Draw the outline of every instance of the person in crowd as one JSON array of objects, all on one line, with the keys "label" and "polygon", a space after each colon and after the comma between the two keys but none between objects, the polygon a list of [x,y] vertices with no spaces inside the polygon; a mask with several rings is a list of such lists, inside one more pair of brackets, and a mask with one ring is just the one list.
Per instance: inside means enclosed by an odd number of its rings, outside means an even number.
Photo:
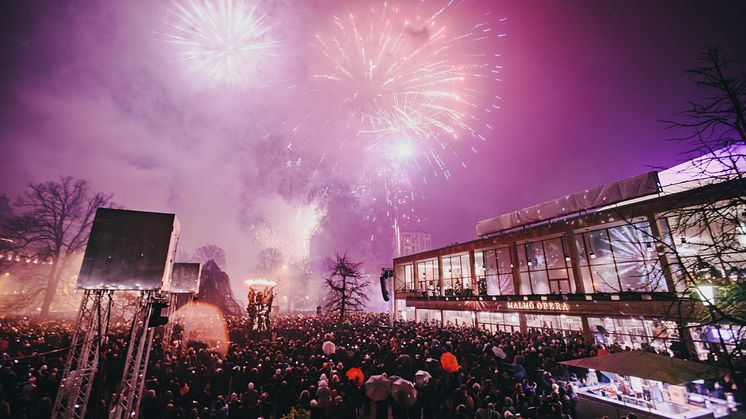
[{"label": "person in crowd", "polygon": [[[495,332],[464,326],[398,321],[391,328],[387,314],[350,314],[345,324],[337,324],[337,317],[320,315],[278,315],[273,320],[273,334],[266,337],[250,336],[244,332],[252,320],[244,317],[227,317],[231,342],[226,354],[199,341],[199,335],[181,340],[177,328],[171,345],[153,345],[140,410],[141,418],[170,418],[213,419],[310,417],[327,419],[363,417],[499,419],[518,418],[578,418],[577,395],[570,381],[572,377],[585,377],[586,371],[569,369],[558,362],[625,349],[612,345],[601,347],[583,339],[582,334],[539,331],[520,333]],[[0,352],[0,418],[49,418],[59,388],[74,324],[72,320],[53,320],[5,319],[0,326],[2,344]],[[99,363],[100,375],[91,394],[91,400],[101,400],[102,408],[88,408],[89,416],[105,411],[123,365],[127,347],[127,327],[125,323],[110,328],[110,338],[104,342]],[[373,375],[383,374],[393,380],[400,378],[412,382],[415,392],[410,400],[395,393],[381,400],[368,398],[363,382]],[[440,357],[447,352],[452,353],[459,364],[453,373],[444,372]],[[728,377],[712,389],[730,391],[736,384]],[[347,374],[353,366],[363,372],[364,381]],[[334,342],[335,351],[325,353],[321,346],[328,341]],[[419,371],[430,375],[425,381],[416,377]]]}]

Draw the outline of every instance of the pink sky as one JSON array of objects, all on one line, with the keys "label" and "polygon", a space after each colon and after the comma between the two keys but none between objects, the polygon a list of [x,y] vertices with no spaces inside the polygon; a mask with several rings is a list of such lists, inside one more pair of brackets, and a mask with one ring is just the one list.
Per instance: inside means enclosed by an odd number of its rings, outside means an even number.
[{"label": "pink sky", "polygon": [[[189,251],[209,241],[225,248],[234,285],[251,274],[261,247],[253,230],[259,223],[291,221],[295,210],[323,189],[328,209],[310,244],[315,272],[322,257],[348,248],[353,257],[375,263],[389,264],[391,221],[384,206],[358,202],[349,192],[362,176],[354,171],[362,157],[347,149],[333,151],[344,135],[344,127],[328,128],[306,123],[306,131],[292,132],[292,125],[316,106],[331,114],[340,111],[308,95],[305,83],[318,58],[311,46],[312,35],[329,29],[332,14],[345,14],[352,4],[361,7],[362,2],[328,1],[258,1],[258,8],[275,24],[273,35],[282,41],[276,55],[256,69],[256,78],[270,83],[231,89],[208,88],[187,75],[158,37],[169,1],[140,1],[124,2],[3,2],[0,12],[0,192],[15,197],[27,183],[68,175],[90,180],[96,190],[114,193],[116,201],[127,208],[177,213],[182,223],[182,249]],[[452,179],[433,178],[415,184],[416,200],[403,208],[422,220],[403,228],[431,232],[436,246],[475,238],[476,221],[586,188],[644,172],[651,166],[671,166],[682,159],[680,146],[664,139],[677,136],[657,120],[671,117],[696,95],[682,70],[696,63],[697,54],[707,45],[721,45],[746,61],[746,29],[741,23],[746,11],[741,1],[710,3],[691,1],[484,1],[464,1],[452,22],[490,12],[492,17],[508,17],[497,28],[507,36],[486,47],[501,54],[501,82],[489,87],[500,97],[502,110],[482,120],[494,127],[483,144],[470,141],[452,145],[460,158],[448,160]],[[324,182],[309,180],[316,169]],[[293,230],[283,226],[279,234],[291,236]],[[319,165],[319,155],[328,150],[327,158]]]}]

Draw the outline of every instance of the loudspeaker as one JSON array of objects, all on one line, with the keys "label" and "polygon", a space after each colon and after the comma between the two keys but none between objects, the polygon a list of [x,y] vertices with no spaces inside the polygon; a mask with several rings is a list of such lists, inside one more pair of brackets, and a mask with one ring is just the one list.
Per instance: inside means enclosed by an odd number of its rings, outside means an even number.
[{"label": "loudspeaker", "polygon": [[167,313],[168,303],[159,301],[151,302],[151,313],[150,318],[148,323],[148,327],[155,327],[167,324],[169,320]]},{"label": "loudspeaker", "polygon": [[105,208],[98,208],[92,226],[77,283],[77,288],[90,289],[141,290],[167,290],[179,235],[180,225],[174,214],[146,212]]},{"label": "loudspeaker", "polygon": [[198,293],[199,289],[201,270],[201,263],[174,263],[173,266],[169,292],[176,293]]},{"label": "loudspeaker", "polygon": [[393,270],[389,269],[383,269],[380,279],[380,283],[382,295],[384,301],[389,301],[390,297],[389,298],[389,293],[387,287],[387,279],[393,276]]}]

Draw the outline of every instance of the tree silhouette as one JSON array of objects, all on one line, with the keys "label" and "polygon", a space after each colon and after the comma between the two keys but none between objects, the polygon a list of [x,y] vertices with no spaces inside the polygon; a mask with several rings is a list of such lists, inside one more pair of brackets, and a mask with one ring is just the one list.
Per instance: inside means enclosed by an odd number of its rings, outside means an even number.
[{"label": "tree silhouette", "polygon": [[4,227],[5,237],[12,245],[13,251],[16,255],[38,261],[48,261],[52,266],[46,274],[46,283],[37,290],[44,296],[40,311],[41,316],[47,316],[58,289],[63,273],[68,269],[71,261],[76,254],[83,251],[86,245],[97,207],[112,207],[112,196],[100,193],[91,195],[88,182],[84,180],[76,180],[71,177],[61,177],[58,181],[29,184],[24,195],[15,202],[15,206],[22,213],[7,220]]},{"label": "tree silhouette", "polygon": [[208,243],[196,249],[193,258],[195,260],[203,265],[212,260],[222,269],[225,269],[226,265],[226,255],[224,249],[216,245]]},{"label": "tree silhouette", "polygon": [[345,253],[343,256],[337,253],[334,259],[327,259],[329,273],[325,280],[326,287],[328,292],[326,300],[326,309],[331,312],[335,312],[339,313],[339,322],[343,323],[347,312],[354,311],[362,311],[369,299],[366,291],[369,285],[368,281],[363,276],[360,269],[361,263],[352,262]]},{"label": "tree silhouette", "polygon": [[[668,292],[678,294],[679,298],[672,299],[667,317],[679,320],[681,331],[711,327],[716,329],[720,342],[710,346],[710,353],[730,370],[735,382],[742,382],[743,372],[731,361],[745,349],[746,323],[746,183],[746,81],[743,68],[737,70],[735,57],[725,55],[719,48],[707,48],[701,55],[698,65],[686,71],[701,97],[698,101],[690,101],[688,107],[673,120],[664,120],[668,127],[684,134],[673,139],[686,147],[686,162],[668,171],[675,177],[670,193],[675,195],[671,206],[649,216],[645,223],[624,212],[623,206],[616,210],[616,215],[643,236],[648,250],[655,256],[655,263],[648,266],[643,274],[653,283],[669,283]],[[710,299],[701,290],[706,287],[715,287],[715,297]],[[746,396],[746,389],[738,388],[742,401]],[[724,334],[732,338],[729,343],[722,338]]]}]

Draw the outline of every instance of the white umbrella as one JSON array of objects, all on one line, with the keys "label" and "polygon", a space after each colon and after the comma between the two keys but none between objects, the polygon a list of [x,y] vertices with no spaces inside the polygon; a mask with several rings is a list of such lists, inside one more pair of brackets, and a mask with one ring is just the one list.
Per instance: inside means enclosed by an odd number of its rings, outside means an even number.
[{"label": "white umbrella", "polygon": [[410,407],[416,403],[417,393],[414,384],[407,380],[400,378],[391,384],[391,394],[395,401],[406,407]]},{"label": "white umbrella", "polygon": [[372,375],[364,384],[366,396],[373,401],[384,401],[391,393],[392,385],[390,380],[384,375]]},{"label": "white umbrella", "polygon": [[432,378],[431,374],[427,372],[422,370],[418,370],[415,374],[415,382],[417,387],[420,388],[427,385]]},{"label": "white umbrella", "polygon": [[336,349],[336,347],[334,343],[330,341],[327,341],[322,344],[322,350],[325,355],[331,355],[335,353]]},{"label": "white umbrella", "polygon": [[494,346],[493,345],[492,350],[493,354],[497,357],[503,359],[504,359],[508,356],[507,355],[500,347]]}]

